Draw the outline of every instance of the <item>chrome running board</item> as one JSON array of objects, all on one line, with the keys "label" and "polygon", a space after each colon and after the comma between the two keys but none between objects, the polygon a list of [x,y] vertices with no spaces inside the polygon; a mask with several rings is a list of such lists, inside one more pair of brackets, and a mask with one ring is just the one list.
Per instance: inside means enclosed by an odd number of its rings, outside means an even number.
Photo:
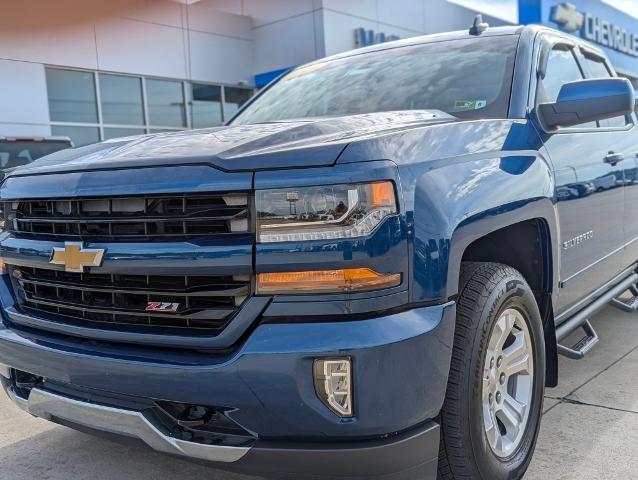
[{"label": "chrome running board", "polygon": [[37,417],[53,421],[57,419],[98,430],[139,439],[156,451],[214,462],[232,463],[237,461],[247,454],[251,447],[241,447],[217,445],[208,445],[186,441],[169,436],[153,425],[145,415],[138,411],[121,409],[102,405],[85,402],[51,393],[37,388],[31,390],[28,400],[21,397],[10,387],[7,392],[14,403],[27,412]]}]

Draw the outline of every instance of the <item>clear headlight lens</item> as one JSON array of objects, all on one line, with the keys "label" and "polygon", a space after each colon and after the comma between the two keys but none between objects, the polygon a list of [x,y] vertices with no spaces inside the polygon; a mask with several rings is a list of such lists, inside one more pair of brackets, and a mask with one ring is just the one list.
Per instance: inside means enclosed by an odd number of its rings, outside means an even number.
[{"label": "clear headlight lens", "polygon": [[265,190],[256,191],[257,227],[258,241],[263,242],[274,242],[316,240],[325,240],[365,236],[370,234],[386,217],[397,213],[396,196],[393,183],[388,181],[379,182]]}]

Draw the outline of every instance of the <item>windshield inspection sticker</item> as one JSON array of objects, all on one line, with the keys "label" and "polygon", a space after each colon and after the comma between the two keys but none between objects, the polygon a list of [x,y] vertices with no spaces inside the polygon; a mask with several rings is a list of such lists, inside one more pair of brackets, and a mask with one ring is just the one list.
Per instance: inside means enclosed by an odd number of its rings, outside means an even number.
[{"label": "windshield inspection sticker", "polygon": [[457,100],[454,104],[454,111],[458,111],[477,110],[485,107],[488,101],[484,100]]}]

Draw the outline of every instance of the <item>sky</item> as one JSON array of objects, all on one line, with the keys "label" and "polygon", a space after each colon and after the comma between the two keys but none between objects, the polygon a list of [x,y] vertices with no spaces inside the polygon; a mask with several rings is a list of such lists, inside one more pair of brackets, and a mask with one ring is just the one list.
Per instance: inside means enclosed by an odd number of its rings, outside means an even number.
[{"label": "sky", "polygon": [[453,3],[478,11],[480,11],[493,17],[512,23],[518,23],[518,0],[447,0],[451,3]]},{"label": "sky", "polygon": [[638,0],[603,0],[603,1],[624,12],[638,18]]},{"label": "sky", "polygon": [[[513,23],[518,23],[518,0],[448,0],[449,2],[461,5],[475,10],[480,11],[497,18]],[[600,0],[626,13],[638,18],[638,0]]]}]

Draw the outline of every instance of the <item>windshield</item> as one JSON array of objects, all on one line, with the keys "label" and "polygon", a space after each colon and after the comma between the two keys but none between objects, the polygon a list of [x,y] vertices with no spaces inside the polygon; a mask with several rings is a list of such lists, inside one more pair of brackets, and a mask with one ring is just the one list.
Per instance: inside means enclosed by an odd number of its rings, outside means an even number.
[{"label": "windshield", "polygon": [[30,163],[35,160],[46,155],[71,147],[70,142],[58,141],[39,141],[18,140],[14,141],[0,141],[0,170],[12,168]]},{"label": "windshield", "polygon": [[230,123],[234,125],[282,121],[331,116],[338,116],[387,111],[436,109],[461,118],[472,119],[507,117],[518,35],[486,37],[436,42],[377,51],[303,66],[290,72],[265,91]]}]

